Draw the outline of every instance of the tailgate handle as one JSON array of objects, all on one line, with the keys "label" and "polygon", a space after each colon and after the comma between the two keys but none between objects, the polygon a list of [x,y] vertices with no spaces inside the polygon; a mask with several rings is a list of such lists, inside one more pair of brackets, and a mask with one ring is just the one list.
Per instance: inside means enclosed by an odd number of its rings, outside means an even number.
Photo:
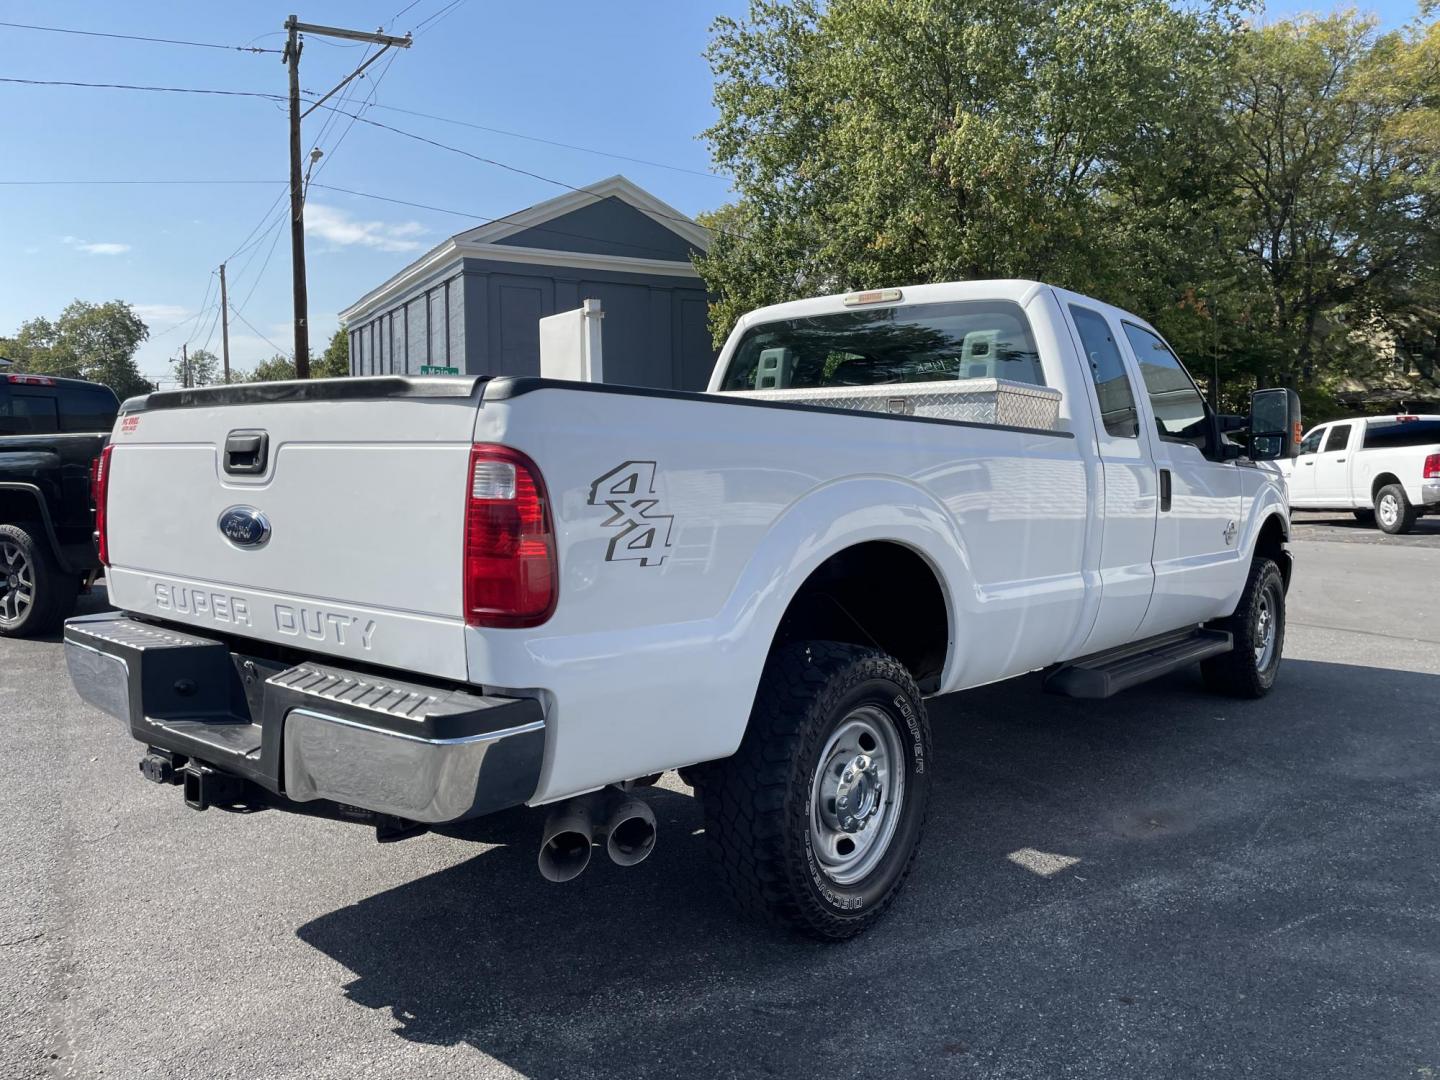
[{"label": "tailgate handle", "polygon": [[268,452],[268,435],[265,431],[249,430],[237,430],[229,433],[225,443],[223,461],[224,471],[229,474],[259,474],[265,471]]}]

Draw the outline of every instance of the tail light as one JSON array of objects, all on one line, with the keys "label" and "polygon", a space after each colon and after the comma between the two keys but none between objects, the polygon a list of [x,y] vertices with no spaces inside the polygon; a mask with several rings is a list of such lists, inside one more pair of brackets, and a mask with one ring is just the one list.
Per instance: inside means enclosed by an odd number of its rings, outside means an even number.
[{"label": "tail light", "polygon": [[1440,453],[1427,455],[1424,461],[1423,474],[1423,479],[1440,479]]},{"label": "tail light", "polygon": [[543,480],[533,461],[517,451],[490,443],[472,446],[467,483],[463,594],[466,624],[490,627],[530,627],[546,622],[554,610],[558,596],[558,573],[552,517]]},{"label": "tail light", "polygon": [[91,495],[95,510],[95,534],[98,556],[101,563],[106,566],[110,565],[107,537],[107,507],[111,457],[114,447],[106,446],[98,458],[93,460],[91,466]]}]

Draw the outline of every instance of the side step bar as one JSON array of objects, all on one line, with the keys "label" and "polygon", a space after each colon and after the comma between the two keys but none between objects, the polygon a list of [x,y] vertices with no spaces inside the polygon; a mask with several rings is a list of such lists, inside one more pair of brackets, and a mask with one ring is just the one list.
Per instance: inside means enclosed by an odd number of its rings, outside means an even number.
[{"label": "side step bar", "polygon": [[1049,692],[1076,698],[1103,699],[1160,676],[1233,649],[1233,637],[1229,631],[1199,628],[1192,630],[1169,634],[1063,664],[1044,676],[1044,688]]}]

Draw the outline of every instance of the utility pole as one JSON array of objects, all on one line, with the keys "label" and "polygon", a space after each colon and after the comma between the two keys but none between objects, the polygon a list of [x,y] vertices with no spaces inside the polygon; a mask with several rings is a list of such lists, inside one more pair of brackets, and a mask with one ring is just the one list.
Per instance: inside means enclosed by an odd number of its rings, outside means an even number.
[{"label": "utility pole", "polygon": [[[302,176],[301,119],[356,77],[390,47],[408,48],[411,43],[410,34],[402,37],[302,23],[292,14],[285,23],[288,36],[282,59],[288,66],[289,94],[290,198],[291,214],[295,368],[297,379],[308,379],[310,375],[303,205],[304,189]],[[379,44],[383,47],[302,114],[300,105],[299,62],[303,44],[300,35],[306,33]]]},{"label": "utility pole", "polygon": [[187,389],[191,387],[190,368],[188,358],[188,344],[182,343],[182,387]]},{"label": "utility pole", "polygon": [[230,359],[228,339],[228,306],[226,286],[226,264],[222,263],[219,268],[222,323],[222,344],[224,383],[230,384]]}]

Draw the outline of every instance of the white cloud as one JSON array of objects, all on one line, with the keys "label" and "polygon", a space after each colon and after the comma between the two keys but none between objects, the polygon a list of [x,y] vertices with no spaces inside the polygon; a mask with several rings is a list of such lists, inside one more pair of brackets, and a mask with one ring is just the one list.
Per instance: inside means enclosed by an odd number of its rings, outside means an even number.
[{"label": "white cloud", "polygon": [[424,245],[414,238],[429,231],[418,222],[410,221],[392,224],[379,221],[356,220],[342,209],[308,202],[305,209],[305,231],[339,246],[359,245],[389,252],[404,252],[418,250]]},{"label": "white cloud", "polygon": [[83,241],[76,237],[67,235],[61,238],[63,243],[85,253],[95,255],[115,255],[122,254],[131,250],[131,245],[117,242],[89,242]]}]

